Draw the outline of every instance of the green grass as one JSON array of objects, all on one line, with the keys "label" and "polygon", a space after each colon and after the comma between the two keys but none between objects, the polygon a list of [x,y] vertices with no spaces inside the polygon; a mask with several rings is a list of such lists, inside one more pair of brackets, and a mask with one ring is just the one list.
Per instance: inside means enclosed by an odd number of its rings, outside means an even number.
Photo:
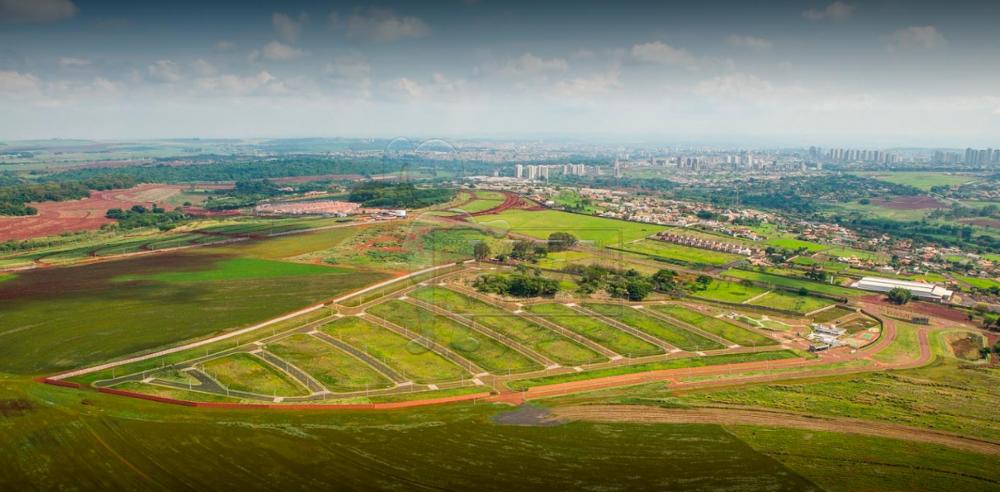
[{"label": "green grass", "polygon": [[489,226],[546,240],[552,232],[569,232],[581,240],[593,241],[600,246],[618,246],[623,243],[642,238],[663,230],[666,227],[570,213],[551,210],[531,211],[512,209],[499,214],[476,217],[476,222]]},{"label": "green grass", "polygon": [[740,282],[714,279],[705,290],[695,291],[691,292],[691,296],[705,299],[737,304],[765,293],[767,289],[754,286],[744,286]]},{"label": "green grass", "polygon": [[201,364],[200,368],[229,389],[267,395],[286,396],[306,395],[310,392],[288,375],[250,354],[240,353],[208,361]]},{"label": "green grass", "polygon": [[321,328],[324,332],[369,354],[416,382],[423,383],[433,383],[458,380],[466,376],[466,371],[443,357],[424,348],[415,342],[356,317],[344,317],[330,323]]},{"label": "green grass", "polygon": [[955,277],[970,285],[977,288],[982,289],[988,289],[992,287],[1000,287],[1000,281],[998,281],[993,279],[976,277],[964,276],[957,276]]},{"label": "green grass", "polygon": [[770,338],[736,325],[725,320],[713,317],[678,305],[657,305],[650,308],[695,326],[703,330],[742,346],[762,346],[778,344],[778,342]]},{"label": "green grass", "polygon": [[12,280],[17,277],[16,276],[15,274],[1,273],[0,274],[0,282],[3,282]]},{"label": "green grass", "polygon": [[766,239],[763,244],[791,250],[796,250],[802,248],[806,248],[808,252],[813,253],[826,249],[827,246],[817,243],[796,239],[793,237],[778,237]]},{"label": "green grass", "polygon": [[519,316],[481,301],[447,289],[436,287],[425,287],[412,292],[411,296],[450,311],[464,316],[498,333],[508,336],[544,356],[560,364],[575,365],[606,360],[602,355],[555,332]]},{"label": "green grass", "polygon": [[179,400],[201,402],[221,402],[236,403],[241,401],[240,399],[227,397],[223,395],[219,395],[196,391],[191,391],[152,384],[130,381],[114,386],[113,389]]},{"label": "green grass", "polygon": [[895,362],[902,362],[917,359],[920,355],[919,342],[917,332],[917,326],[897,320],[894,321],[896,328],[896,337],[888,347],[874,355],[873,358],[882,362],[892,363]]},{"label": "green grass", "polygon": [[409,303],[394,300],[369,308],[368,313],[378,316],[430,339],[462,356],[488,371],[496,373],[519,372],[541,369],[543,367],[531,359],[494,339],[481,334],[444,316],[439,316]]},{"label": "green grass", "polygon": [[595,318],[584,315],[562,304],[551,303],[527,305],[524,309],[529,312],[540,316],[552,322],[575,332],[619,354],[638,357],[663,353],[663,349],[655,345],[617,329]]},{"label": "green grass", "polygon": [[931,172],[892,172],[888,173],[880,172],[875,172],[871,173],[860,173],[860,174],[880,180],[897,184],[912,186],[928,192],[933,186],[946,185],[952,186],[959,185],[977,180],[976,176],[961,175],[957,175],[949,173]]},{"label": "green grass", "polygon": [[360,360],[331,346],[326,343],[306,334],[296,334],[281,340],[267,344],[266,350],[287,361],[315,378],[328,389],[335,392],[346,392],[392,386],[392,382]]},{"label": "green grass", "polygon": [[501,194],[499,198],[483,198],[482,196],[484,192],[477,192],[476,194],[477,198],[468,203],[455,208],[461,210],[467,213],[475,213],[480,212],[494,208],[503,203],[505,199]]},{"label": "green grass", "polygon": [[733,269],[729,269],[724,272],[724,276],[742,279],[746,279],[770,285],[794,289],[804,288],[812,292],[816,292],[830,295],[848,297],[860,295],[861,291],[856,290],[829,284],[816,282],[802,278],[795,278],[752,271]]},{"label": "green grass", "polygon": [[827,323],[856,312],[853,309],[838,306],[820,312],[809,317],[813,322],[820,323]]},{"label": "green grass", "polygon": [[787,350],[772,351],[740,354],[726,354],[697,357],[686,357],[633,365],[625,365],[602,369],[581,372],[577,372],[512,381],[507,385],[513,390],[520,391],[531,387],[592,379],[627,374],[660,370],[676,369],[741,363],[794,358],[798,357],[794,352]]},{"label": "green grass", "polygon": [[306,264],[250,258],[236,258],[216,262],[210,269],[198,271],[184,272],[168,272],[144,276],[140,275],[126,275],[115,278],[114,281],[123,282],[149,280],[161,282],[206,282],[251,279],[260,279],[284,277],[296,277],[351,272],[347,269],[318,265]]},{"label": "green grass", "polygon": [[584,303],[583,307],[654,336],[682,350],[691,351],[699,351],[721,349],[726,347],[715,341],[673,325],[655,317],[644,314],[639,311],[628,306],[616,304]]},{"label": "green grass", "polygon": [[773,291],[749,303],[749,305],[761,306],[775,309],[803,314],[831,305],[835,302],[827,299],[808,296],[803,296],[796,293],[790,293],[779,291]]},{"label": "green grass", "polygon": [[883,253],[875,252],[853,248],[841,247],[833,247],[828,249],[824,250],[822,254],[832,258],[847,257],[853,257],[865,260],[885,260],[887,256]]},{"label": "green grass", "polygon": [[692,264],[715,265],[721,265],[741,260],[745,257],[703,249],[696,248],[654,240],[643,240],[638,242],[629,243],[624,246],[625,250],[650,256]]}]

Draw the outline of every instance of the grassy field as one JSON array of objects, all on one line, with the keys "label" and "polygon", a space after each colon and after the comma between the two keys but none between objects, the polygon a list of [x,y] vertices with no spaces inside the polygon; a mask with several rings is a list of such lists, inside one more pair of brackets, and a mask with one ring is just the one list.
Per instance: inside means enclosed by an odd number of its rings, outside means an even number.
[{"label": "grassy field", "polygon": [[369,308],[368,313],[378,316],[430,339],[446,347],[490,372],[499,373],[515,373],[541,369],[541,365],[529,358],[492,338],[487,337],[465,326],[446,317],[439,316],[409,303],[394,300]]},{"label": "grassy field", "polygon": [[532,387],[627,374],[650,371],[719,365],[770,360],[778,360],[798,357],[795,353],[787,350],[774,351],[740,354],[726,354],[697,357],[686,357],[633,365],[625,365],[604,369],[589,371],[568,373],[564,374],[512,381],[507,385],[514,390],[522,390]]},{"label": "grassy field", "polygon": [[481,301],[447,289],[436,287],[425,287],[412,292],[411,296],[450,311],[464,316],[496,332],[510,337],[542,355],[561,364],[576,365],[607,360],[602,355],[555,332],[519,316]]},{"label": "grassy field", "polygon": [[809,317],[813,322],[820,323],[826,323],[856,312],[852,309],[838,306],[820,312]]},{"label": "grassy field", "polygon": [[636,242],[629,243],[624,246],[625,250],[655,257],[679,261],[684,263],[710,265],[721,265],[738,261],[744,258],[741,256],[718,252],[705,249],[696,248],[654,240],[644,240]]},{"label": "grassy field", "polygon": [[502,193],[489,191],[476,191],[474,200],[461,206],[456,208],[467,213],[475,213],[480,212],[494,208],[498,206],[504,202],[505,197]]},{"label": "grassy field", "polygon": [[1000,287],[1000,281],[995,280],[987,278],[963,276],[955,276],[964,282],[974,287],[981,289],[988,289],[992,287]]},{"label": "grassy field", "polygon": [[723,280],[713,279],[705,290],[695,291],[691,292],[691,296],[705,299],[731,303],[740,303],[765,293],[768,290],[760,287],[743,285],[739,282]]},{"label": "grassy field", "polygon": [[713,350],[725,348],[722,344],[666,322],[655,317],[644,314],[637,310],[627,306],[610,304],[584,303],[583,307],[647,333],[660,339],[682,350],[693,351]]},{"label": "grassy field", "polygon": [[211,360],[199,365],[201,369],[229,389],[267,395],[286,396],[293,396],[309,394],[308,390],[297,383],[293,378],[250,354],[241,353]]},{"label": "grassy field", "polygon": [[564,305],[552,303],[553,304],[535,304],[526,306],[525,310],[573,331],[620,354],[636,357],[664,353],[661,348],[611,326],[599,320],[582,314]]},{"label": "grassy field", "polygon": [[770,238],[763,242],[767,245],[792,250],[796,250],[805,247],[808,252],[813,253],[826,249],[827,246],[817,243],[796,239],[793,237],[781,236],[779,237]]},{"label": "grassy field", "polygon": [[946,185],[951,186],[960,185],[977,180],[976,176],[958,175],[949,173],[931,172],[895,172],[887,173],[879,172],[877,173],[860,173],[862,175],[897,184],[912,186],[928,192],[933,186]]},{"label": "grassy field", "polygon": [[919,341],[917,334],[917,326],[909,323],[903,322],[898,320],[894,320],[896,328],[896,337],[890,345],[884,350],[874,355],[873,358],[880,361],[889,363],[913,360],[917,359],[920,355]]},{"label": "grassy field", "polygon": [[822,298],[813,297],[808,295],[804,296],[794,293],[790,293],[779,291],[773,291],[747,304],[804,314],[831,305],[834,301]]},{"label": "grassy field", "polygon": [[395,333],[356,317],[344,317],[330,323],[320,329],[327,334],[359,349],[398,371],[404,376],[420,383],[431,383],[458,380],[466,375],[466,371],[448,360]]},{"label": "grassy field", "polygon": [[112,279],[117,282],[152,281],[170,283],[182,282],[186,283],[254,279],[262,279],[284,277],[302,277],[316,275],[324,275],[334,273],[347,273],[352,271],[343,268],[250,258],[235,258],[218,261],[209,269],[199,271],[165,272],[148,275],[125,275]]},{"label": "grassy field", "polygon": [[479,216],[475,218],[478,223],[546,240],[552,232],[567,232],[584,241],[592,241],[599,246],[620,246],[627,242],[640,239],[665,229],[663,226],[631,222],[599,217],[576,214],[551,210],[531,211],[512,209],[496,215]]},{"label": "grassy field", "polygon": [[722,319],[716,318],[678,305],[657,305],[650,308],[695,326],[703,330],[742,346],[762,346],[778,344],[778,342],[772,339],[736,325]]},{"label": "grassy field", "polygon": [[306,334],[297,334],[268,344],[265,349],[314,377],[328,389],[335,392],[346,392],[392,386],[392,382],[363,362],[348,354],[340,351],[326,343]]},{"label": "grassy field", "polygon": [[804,288],[812,292],[816,292],[830,295],[848,297],[860,295],[861,291],[856,290],[829,284],[821,283],[802,278],[795,278],[753,271],[734,269],[729,269],[724,272],[724,276],[733,277],[739,279],[748,279],[753,281],[770,285],[794,289]]}]

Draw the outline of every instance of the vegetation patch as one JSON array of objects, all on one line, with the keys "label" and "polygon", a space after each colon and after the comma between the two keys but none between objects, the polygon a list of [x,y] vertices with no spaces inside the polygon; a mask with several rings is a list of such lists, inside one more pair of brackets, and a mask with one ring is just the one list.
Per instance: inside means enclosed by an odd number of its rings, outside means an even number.
[{"label": "vegetation patch", "polygon": [[624,221],[619,220],[550,210],[534,211],[511,209],[499,214],[476,217],[476,222],[489,226],[502,227],[513,232],[530,236],[540,239],[547,239],[553,232],[566,232],[572,234],[582,241],[592,241],[599,246],[620,246],[627,242],[643,238],[664,230],[664,226]]},{"label": "vegetation patch", "polygon": [[718,252],[705,249],[696,248],[654,240],[643,240],[636,242],[630,242],[624,246],[624,250],[650,256],[689,264],[722,265],[742,260],[741,256]]},{"label": "vegetation patch", "polygon": [[663,349],[655,345],[617,329],[593,317],[581,313],[561,304],[550,303],[528,305],[524,309],[545,319],[575,332],[619,354],[638,357],[663,353]]},{"label": "vegetation patch", "polygon": [[239,353],[208,361],[200,365],[201,369],[228,389],[265,395],[286,396],[296,396],[308,394],[307,390],[297,383],[292,377],[268,364],[249,354]]},{"label": "vegetation patch", "polygon": [[772,291],[748,303],[751,305],[761,306],[779,310],[788,311],[804,314],[833,304],[831,300],[793,293],[789,293],[781,291]]},{"label": "vegetation patch", "polygon": [[346,392],[392,386],[392,382],[360,360],[331,346],[317,338],[304,334],[296,334],[269,344],[264,348],[314,377],[328,389],[337,392]]},{"label": "vegetation patch", "polygon": [[583,307],[647,333],[660,339],[682,350],[693,351],[715,350],[725,348],[722,344],[682,328],[678,327],[658,318],[644,314],[626,305],[617,304],[585,303]]},{"label": "vegetation patch", "polygon": [[703,330],[742,346],[764,346],[777,344],[778,342],[768,337],[746,329],[724,320],[717,318],[677,305],[657,305],[650,308],[695,326]]}]

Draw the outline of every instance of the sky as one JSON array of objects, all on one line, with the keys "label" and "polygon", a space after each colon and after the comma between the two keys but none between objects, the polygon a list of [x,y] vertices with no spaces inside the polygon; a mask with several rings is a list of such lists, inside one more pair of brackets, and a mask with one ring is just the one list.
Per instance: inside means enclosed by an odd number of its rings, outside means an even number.
[{"label": "sky", "polygon": [[1000,1],[829,0],[656,2],[608,1],[545,2],[488,0],[355,3],[287,0],[198,2],[184,1],[0,0],[0,140],[47,138],[126,139],[192,137],[438,137],[533,138],[563,137],[671,142],[749,142],[763,145],[1000,146]]}]

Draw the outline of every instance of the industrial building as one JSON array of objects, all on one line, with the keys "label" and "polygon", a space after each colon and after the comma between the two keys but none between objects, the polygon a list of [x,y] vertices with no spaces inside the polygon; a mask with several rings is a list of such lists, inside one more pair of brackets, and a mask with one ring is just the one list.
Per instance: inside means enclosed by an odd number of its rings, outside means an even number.
[{"label": "industrial building", "polygon": [[910,291],[913,296],[917,298],[927,300],[944,301],[950,299],[953,293],[952,291],[933,284],[892,279],[876,277],[865,277],[851,285],[852,287],[864,290],[878,292],[888,292],[895,288],[902,288]]}]

